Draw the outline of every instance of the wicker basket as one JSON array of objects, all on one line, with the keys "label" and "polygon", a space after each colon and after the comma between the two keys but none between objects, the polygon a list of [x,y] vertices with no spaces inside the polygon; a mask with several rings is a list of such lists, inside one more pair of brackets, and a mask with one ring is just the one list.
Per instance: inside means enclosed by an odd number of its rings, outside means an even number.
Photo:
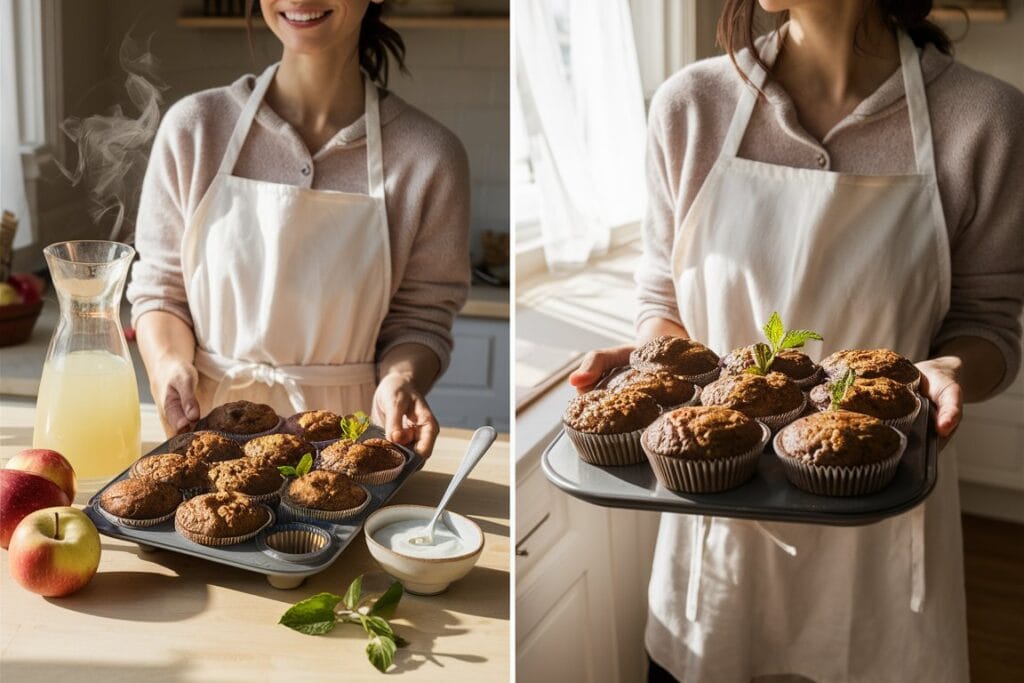
[{"label": "wicker basket", "polygon": [[30,304],[13,304],[0,306],[0,347],[5,347],[23,343],[28,340],[45,303],[41,300]]}]

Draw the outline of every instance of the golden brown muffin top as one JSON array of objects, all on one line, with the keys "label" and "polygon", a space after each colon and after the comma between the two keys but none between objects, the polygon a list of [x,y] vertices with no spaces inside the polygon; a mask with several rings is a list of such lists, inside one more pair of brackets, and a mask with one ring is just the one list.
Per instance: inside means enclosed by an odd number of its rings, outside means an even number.
[{"label": "golden brown muffin top", "polygon": [[261,460],[276,466],[290,465],[295,466],[307,452],[315,456],[315,449],[313,445],[300,437],[290,434],[271,434],[254,438],[246,443],[243,450],[247,457],[256,460]]},{"label": "golden brown muffin top", "polygon": [[[839,405],[841,409],[872,416],[882,420],[897,419],[911,414],[917,408],[917,401],[913,392],[907,385],[885,377],[863,378],[858,377],[848,389]],[[809,395],[812,403],[821,410],[828,410],[831,404],[831,381],[813,387]]]},{"label": "golden brown muffin top", "polygon": [[253,434],[274,429],[278,424],[280,419],[271,406],[243,400],[228,403],[214,408],[207,416],[199,421],[203,429],[215,430],[235,434]]},{"label": "golden brown muffin top", "polygon": [[284,478],[275,466],[264,460],[255,460],[245,458],[237,460],[227,461],[213,466],[208,473],[208,480],[211,489],[218,491],[232,491],[249,495],[262,495],[275,492],[282,486]]},{"label": "golden brown muffin top", "polygon": [[630,356],[630,364],[633,368],[647,372],[663,372],[687,376],[700,375],[715,370],[719,363],[719,356],[702,344],[693,340],[675,336],[660,336],[635,349]]},{"label": "golden brown muffin top", "polygon": [[[809,378],[817,371],[817,365],[805,354],[795,349],[782,349],[775,356],[770,367],[771,371],[781,373],[795,380],[801,380]],[[736,348],[725,356],[721,362],[724,374],[735,375],[743,374],[748,368],[755,367],[753,352],[753,345]]]},{"label": "golden brown muffin top", "polygon": [[644,372],[630,368],[612,378],[605,387],[607,391],[616,392],[626,390],[631,390],[646,394],[655,399],[661,406],[673,406],[682,404],[693,398],[695,385],[678,375],[666,373],[658,373]]},{"label": "golden brown muffin top", "polygon": [[137,478],[168,483],[180,489],[187,489],[205,486],[208,464],[178,453],[167,453],[143,457],[134,464],[131,473],[132,478]]},{"label": "golden brown muffin top", "polygon": [[702,405],[717,405],[737,410],[752,418],[780,415],[799,408],[804,399],[802,391],[788,376],[776,372],[771,372],[764,376],[745,373],[738,375],[728,375],[717,380],[702,389],[701,400]]},{"label": "golden brown muffin top", "polygon": [[655,399],[644,393],[626,390],[614,392],[603,390],[593,390],[575,397],[570,403],[563,417],[566,424],[577,431],[594,434],[621,434],[635,431],[644,428],[658,416],[660,409]]},{"label": "golden brown muffin top", "polygon": [[167,443],[167,452],[178,453],[194,459],[203,461],[207,463],[213,463],[240,458],[244,455],[241,447],[236,441],[216,432],[203,430],[205,431],[189,432],[175,436]]},{"label": "golden brown muffin top", "polygon": [[288,485],[286,494],[289,501],[299,506],[318,510],[333,511],[349,510],[361,506],[366,499],[368,493],[347,475],[342,473],[324,470],[314,470],[291,481]]},{"label": "golden brown muffin top", "polygon": [[287,432],[311,441],[323,441],[341,438],[342,434],[341,423],[341,415],[325,410],[313,410],[295,414],[286,419],[284,428]]},{"label": "golden brown muffin top", "polygon": [[841,410],[811,414],[792,423],[783,429],[780,436],[782,456],[795,458],[805,463],[823,466],[853,466],[875,463],[894,455],[900,445],[900,438],[896,430],[885,425],[876,418],[848,411]]},{"label": "golden brown muffin top", "polygon": [[691,460],[711,460],[742,455],[757,447],[764,437],[764,430],[759,423],[736,410],[717,406],[695,406],[678,408],[663,415],[645,430],[642,439],[643,446],[652,453],[663,456]]},{"label": "golden brown muffin top", "polygon": [[217,492],[196,496],[186,501],[179,506],[176,513],[176,523],[188,531],[195,533],[218,538],[226,538],[248,534],[256,531],[268,521],[268,512],[266,508],[243,495],[227,492]]},{"label": "golden brown muffin top", "polygon": [[859,378],[870,378],[883,376],[908,385],[919,378],[919,371],[908,359],[888,349],[851,349],[834,352],[820,363],[822,367],[830,379],[836,380],[843,376],[847,369],[852,369]]},{"label": "golden brown muffin top", "polygon": [[176,486],[163,482],[144,479],[128,478],[112,484],[100,495],[99,504],[103,509],[116,516],[131,519],[154,519],[171,513],[182,500],[182,494]]},{"label": "golden brown muffin top", "polygon": [[353,476],[365,475],[392,469],[405,463],[404,455],[389,441],[377,437],[360,442],[356,442],[348,439],[335,442],[323,450],[320,455],[320,468]]}]

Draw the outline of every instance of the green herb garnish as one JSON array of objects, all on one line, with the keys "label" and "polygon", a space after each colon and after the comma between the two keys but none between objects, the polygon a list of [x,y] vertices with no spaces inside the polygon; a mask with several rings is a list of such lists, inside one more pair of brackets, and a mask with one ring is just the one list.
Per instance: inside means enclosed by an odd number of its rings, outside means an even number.
[{"label": "green herb garnish", "polygon": [[769,320],[763,327],[763,331],[768,343],[759,342],[753,346],[754,366],[747,368],[745,372],[758,375],[766,375],[769,371],[771,364],[781,350],[800,348],[809,340],[823,341],[823,337],[814,331],[802,329],[786,331],[778,312],[773,312]]},{"label": "green herb garnish", "polygon": [[830,405],[828,410],[832,411],[841,409],[841,403],[848,389],[853,385],[856,378],[856,374],[853,369],[847,369],[845,373],[839,379],[832,382],[829,385]]},{"label": "green herb garnish", "polygon": [[367,429],[370,425],[370,419],[363,411],[358,411],[351,415],[343,417],[340,422],[342,434],[342,438],[353,440],[357,440]]},{"label": "green herb garnish", "polygon": [[313,463],[313,456],[309,453],[305,453],[296,466],[285,465],[277,467],[279,471],[283,476],[290,477],[301,477],[309,472]]},{"label": "green herb garnish", "polygon": [[403,588],[400,582],[394,581],[385,592],[375,599],[362,593],[362,576],[358,576],[349,586],[344,596],[328,593],[321,593],[296,603],[283,614],[279,623],[307,635],[322,635],[331,631],[337,623],[347,623],[360,625],[368,635],[367,656],[371,664],[383,673],[393,664],[396,650],[409,643],[396,634],[387,620],[392,617],[403,594]]}]

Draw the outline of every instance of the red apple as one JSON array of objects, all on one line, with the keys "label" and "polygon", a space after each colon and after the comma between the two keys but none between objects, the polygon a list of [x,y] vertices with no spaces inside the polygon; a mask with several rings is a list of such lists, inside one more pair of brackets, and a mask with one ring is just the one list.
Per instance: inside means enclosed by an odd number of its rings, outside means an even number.
[{"label": "red apple", "polygon": [[64,456],[52,449],[23,449],[8,461],[4,468],[37,474],[49,480],[59,487],[73,500],[76,493],[76,479],[73,467]]},{"label": "red apple", "polygon": [[35,474],[9,469],[1,469],[0,474],[0,548],[7,549],[12,535],[19,522],[27,515],[41,508],[70,505],[71,500],[63,490],[51,481]]},{"label": "red apple", "polygon": [[27,590],[48,597],[59,597],[71,594],[85,586],[95,574],[100,561],[101,547],[98,531],[90,519],[81,511],[72,507],[48,507],[31,513],[20,522],[10,540],[9,565],[11,576]]},{"label": "red apple", "polygon": [[40,301],[44,286],[44,282],[38,277],[28,273],[16,273],[10,275],[6,282],[18,291],[22,298],[22,302],[26,304],[32,304]]}]

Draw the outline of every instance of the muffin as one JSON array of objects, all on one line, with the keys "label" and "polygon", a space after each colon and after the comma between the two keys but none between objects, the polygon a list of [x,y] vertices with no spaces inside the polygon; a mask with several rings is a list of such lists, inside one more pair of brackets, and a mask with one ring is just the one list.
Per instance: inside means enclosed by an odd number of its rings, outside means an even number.
[{"label": "muffin", "polygon": [[630,368],[612,378],[604,388],[609,391],[614,392],[626,390],[634,390],[651,396],[662,407],[671,407],[687,405],[696,399],[700,391],[698,387],[681,376],[667,373],[658,373],[644,372]]},{"label": "muffin", "polygon": [[604,466],[628,465],[642,462],[644,458],[639,442],[640,432],[660,414],[660,408],[655,399],[646,394],[635,391],[618,391],[594,390],[575,397],[570,403],[563,417],[563,423],[565,430],[581,458],[588,463]]},{"label": "muffin", "polygon": [[847,369],[852,369],[859,378],[885,377],[907,385],[913,390],[917,388],[920,378],[920,374],[916,367],[906,358],[888,349],[854,349],[835,352],[820,363],[829,379],[836,380],[842,377]]},{"label": "muffin", "polygon": [[290,481],[285,488],[281,498],[281,508],[294,518],[311,518],[324,521],[336,521],[357,515],[369,505],[370,497],[367,491],[346,474],[324,470],[314,470]]},{"label": "muffin", "polygon": [[[838,407],[842,409],[871,416],[906,433],[919,413],[921,405],[920,400],[912,390],[906,385],[886,377],[875,377],[871,378],[856,378],[852,385],[848,387]],[[809,393],[810,402],[820,411],[828,410],[831,405],[831,381],[815,386]]]},{"label": "muffin", "polygon": [[245,458],[217,464],[210,468],[208,475],[208,486],[211,491],[223,491],[241,493],[260,502],[267,502],[277,497],[284,482],[284,478],[275,466],[266,461]]},{"label": "muffin", "polygon": [[360,484],[379,485],[393,481],[403,470],[406,456],[389,441],[377,437],[360,442],[356,442],[347,439],[335,442],[321,452],[319,466],[322,469],[346,474]]},{"label": "muffin", "polygon": [[202,461],[210,464],[243,457],[244,454],[240,445],[235,441],[216,432],[210,431],[200,431],[196,432],[189,432],[175,436],[166,444],[166,453],[178,453],[190,458]]},{"label": "muffin", "polygon": [[748,417],[756,419],[766,424],[774,431],[795,419],[805,409],[806,401],[803,391],[788,377],[778,372],[770,372],[765,376],[746,373],[737,375],[726,375],[704,387],[701,394],[701,403],[706,406],[717,405],[739,411]]},{"label": "muffin", "polygon": [[130,477],[168,483],[184,491],[203,489],[206,485],[206,473],[209,466],[203,462],[178,453],[167,453],[142,457],[134,463],[130,471]]},{"label": "muffin", "polygon": [[642,446],[660,484],[670,490],[691,493],[710,493],[737,487],[751,478],[756,472],[760,456],[770,436],[770,429],[738,411],[719,406],[695,406],[679,408],[664,414],[645,430],[641,440]]},{"label": "muffin", "polygon": [[630,365],[635,369],[647,372],[658,372],[678,375],[691,382],[703,386],[717,377],[720,371],[719,364],[720,359],[715,353],[699,342],[677,336],[660,336],[635,349],[630,356]]},{"label": "muffin", "polygon": [[[822,370],[809,356],[795,349],[782,349],[775,355],[769,370],[785,375],[795,382],[802,390],[821,382]],[[722,373],[728,375],[737,375],[744,374],[746,370],[756,366],[753,354],[753,344],[733,350],[721,360]]]},{"label": "muffin", "polygon": [[244,495],[230,492],[215,492],[197,496],[179,505],[175,515],[175,528],[180,535],[196,543],[211,546],[220,546],[236,544],[252,538],[263,528],[273,522],[273,514],[269,507],[256,502]]},{"label": "muffin", "polygon": [[214,408],[208,415],[199,421],[197,428],[224,432],[230,435],[247,437],[259,434],[264,434],[274,430],[279,426],[281,419],[269,405],[255,403],[243,400],[224,404]]},{"label": "muffin", "polygon": [[121,526],[139,528],[154,526],[171,518],[182,499],[182,494],[178,488],[168,483],[144,479],[129,478],[117,482],[108,487],[100,496],[98,503],[101,511],[110,521]]},{"label": "muffin", "polygon": [[341,416],[330,411],[322,410],[313,410],[295,414],[286,419],[282,426],[282,430],[311,442],[316,442],[334,440],[342,437]]},{"label": "muffin", "polygon": [[894,476],[906,444],[906,437],[895,429],[870,416],[843,410],[813,413],[785,427],[775,438],[775,450],[791,483],[798,488],[815,494],[841,496],[866,494],[880,490],[889,484]]},{"label": "muffin", "polygon": [[291,434],[270,434],[252,439],[246,443],[243,449],[245,456],[250,459],[263,461],[276,467],[285,465],[296,466],[304,454],[315,455],[315,447],[304,439]]}]

